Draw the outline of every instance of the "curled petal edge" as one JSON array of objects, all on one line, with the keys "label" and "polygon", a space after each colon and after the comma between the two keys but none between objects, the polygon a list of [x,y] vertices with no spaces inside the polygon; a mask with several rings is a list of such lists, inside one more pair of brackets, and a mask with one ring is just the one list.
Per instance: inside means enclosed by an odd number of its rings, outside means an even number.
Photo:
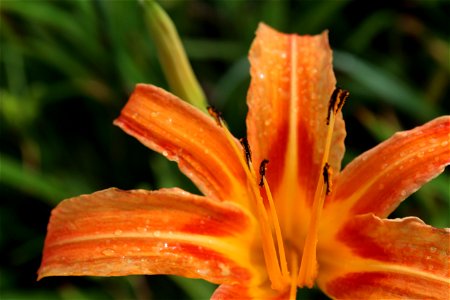
[{"label": "curled petal edge", "polygon": [[120,115],[113,123],[151,149],[159,152],[169,159],[178,163],[180,170],[195,183],[202,193],[212,199],[237,202],[248,207],[246,191],[241,187],[245,186],[245,173],[233,148],[228,141],[224,132],[212,119],[196,108],[183,101],[174,95],[152,85],[138,84]]}]

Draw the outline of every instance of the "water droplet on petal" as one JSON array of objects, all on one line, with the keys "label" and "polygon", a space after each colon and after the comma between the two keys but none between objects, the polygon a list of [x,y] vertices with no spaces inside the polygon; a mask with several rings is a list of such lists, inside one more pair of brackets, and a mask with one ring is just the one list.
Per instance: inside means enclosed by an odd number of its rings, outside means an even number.
[{"label": "water droplet on petal", "polygon": [[207,269],[197,269],[197,273],[200,275],[205,276],[209,274],[209,270]]},{"label": "water droplet on petal", "polygon": [[145,227],[138,227],[137,230],[142,233],[143,233],[147,232],[147,228]]},{"label": "water droplet on petal", "polygon": [[106,249],[102,251],[102,254],[106,256],[113,256],[115,253],[116,252],[112,249]]},{"label": "water droplet on petal", "polygon": [[113,233],[117,236],[118,236],[122,234],[124,232],[121,230],[117,230]]},{"label": "water droplet on petal", "polygon": [[221,271],[221,275],[223,275],[225,277],[229,276],[231,273],[229,266],[226,265],[222,263],[219,263],[218,266],[219,267]]}]

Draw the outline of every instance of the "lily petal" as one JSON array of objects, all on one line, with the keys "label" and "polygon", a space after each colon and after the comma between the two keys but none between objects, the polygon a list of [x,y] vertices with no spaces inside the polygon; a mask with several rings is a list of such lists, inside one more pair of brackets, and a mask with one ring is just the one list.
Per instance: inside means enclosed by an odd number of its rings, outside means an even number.
[{"label": "lily petal", "polygon": [[[420,219],[413,217],[391,220],[378,218],[372,214],[367,214],[356,217],[345,225],[337,237],[338,245],[321,253],[322,261],[318,281],[320,287],[331,297],[343,299],[381,299],[402,298],[425,299],[448,299],[450,295],[450,271],[449,267],[450,247],[450,230],[434,228],[423,223]],[[327,251],[334,252],[327,261]]]},{"label": "lily petal", "polygon": [[349,164],[341,173],[335,187],[335,196],[328,202],[329,206],[325,208],[326,212],[338,217],[346,214],[342,210],[350,210],[350,215],[373,213],[380,217],[387,217],[400,203],[424,184],[441,173],[450,162],[450,116],[443,116],[414,129],[397,133],[389,139],[361,155]]},{"label": "lily petal", "polygon": [[65,200],[54,209],[49,223],[41,267],[38,272],[40,278],[48,276],[73,275],[118,276],[136,274],[172,274],[194,278],[202,278],[212,282],[232,284],[258,281],[258,273],[264,273],[257,266],[264,267],[264,262],[257,252],[251,253],[256,234],[253,218],[244,210],[232,203],[219,202],[200,196],[193,195],[178,189],[168,189],[152,192],[141,190],[124,191],[116,189],[108,189],[96,193]]},{"label": "lily petal", "polygon": [[[251,64],[251,84],[247,99],[249,110],[247,119],[248,137],[256,163],[268,158],[270,162],[270,172],[266,175],[273,187],[275,182],[281,181],[284,170],[275,168],[293,164],[292,160],[297,160],[293,167],[299,171],[297,175],[303,186],[313,185],[313,192],[315,187],[317,176],[311,180],[311,173],[321,173],[322,168],[321,163],[326,134],[326,121],[329,101],[336,82],[332,68],[332,53],[328,43],[328,35],[327,31],[315,36],[300,36],[293,34],[282,34],[264,24],[260,24],[250,51],[249,57]],[[329,163],[335,170],[340,170],[340,165],[344,152],[345,127],[340,113],[335,128]],[[295,144],[297,149],[294,157],[287,156],[290,144]],[[302,181],[308,178],[308,182]]]},{"label": "lily petal", "polygon": [[[322,173],[322,156],[324,155],[327,130],[326,121],[329,101],[336,82],[332,68],[332,53],[328,43],[327,31],[315,36],[300,36],[293,34],[282,34],[263,24],[260,24],[250,51],[249,57],[251,65],[251,83],[247,99],[249,110],[247,118],[248,137],[255,163],[259,164],[264,159],[269,159],[267,178],[280,214],[280,219],[285,229],[294,223],[292,219],[293,211],[306,211],[312,204],[317,183]],[[336,118],[328,163],[338,173],[344,152],[345,128],[341,112]],[[309,220],[300,220],[299,228],[306,228]]]},{"label": "lily petal", "polygon": [[118,119],[114,123],[133,136],[150,148],[161,153],[169,159],[177,162],[182,172],[192,180],[205,195],[213,199],[230,200],[246,204],[245,190],[241,187],[245,185],[245,174],[236,155],[221,128],[215,124],[213,120],[197,109],[169,93],[152,85],[138,84]]},{"label": "lily petal", "polygon": [[278,292],[270,288],[270,284],[268,282],[267,285],[259,286],[232,285],[221,285],[214,293],[211,298],[211,300],[225,300],[230,299],[249,300],[253,299],[258,300],[262,299],[269,300],[280,300],[289,298],[289,290],[282,292]]}]

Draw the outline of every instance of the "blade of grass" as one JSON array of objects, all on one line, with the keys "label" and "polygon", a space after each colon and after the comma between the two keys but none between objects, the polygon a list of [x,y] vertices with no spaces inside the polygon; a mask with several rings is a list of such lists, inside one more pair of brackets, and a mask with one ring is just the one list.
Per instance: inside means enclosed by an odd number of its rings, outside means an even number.
[{"label": "blade of grass", "polygon": [[71,196],[68,191],[56,183],[56,180],[30,169],[25,169],[20,162],[3,154],[0,154],[0,183],[25,192],[34,196],[53,206],[62,200]]},{"label": "blade of grass", "polygon": [[240,84],[249,78],[249,63],[247,58],[241,58],[234,63],[220,79],[217,83],[215,87],[215,99],[218,103],[214,103],[221,109],[224,105],[227,100]]},{"label": "blade of grass", "polygon": [[196,39],[187,39],[183,39],[183,44],[185,45],[186,51],[189,57],[196,59],[218,59],[226,61],[233,61],[237,58],[246,53],[247,49],[243,45],[239,43],[234,41],[220,40]]},{"label": "blade of grass", "polygon": [[370,43],[374,38],[376,34],[390,27],[395,17],[392,11],[385,10],[375,12],[367,18],[364,21],[361,25],[354,29],[347,38],[345,43],[348,47],[348,49],[351,49],[353,53],[360,53],[369,48]]},{"label": "blade of grass", "polygon": [[[13,14],[21,18],[31,25],[31,31],[45,28],[45,30],[53,34],[57,34],[60,39],[64,39],[74,47],[78,47],[79,51],[84,54],[85,59],[92,58],[92,62],[96,62],[103,57],[104,52],[98,41],[98,36],[95,34],[96,24],[92,24],[92,13],[88,14],[83,13],[87,10],[88,1],[71,1],[68,9],[61,8],[49,1],[29,1],[25,2],[13,1],[4,1],[2,8],[8,13]],[[73,19],[76,15],[80,16],[75,23]],[[90,4],[90,10],[93,10],[92,4]],[[54,46],[60,46],[56,42]],[[78,45],[84,45],[79,48]]]},{"label": "blade of grass", "polygon": [[327,28],[328,24],[332,24],[332,20],[334,20],[339,13],[340,10],[347,4],[348,0],[332,1],[325,0],[323,1],[306,1],[304,2],[312,6],[312,8],[307,10],[307,13],[296,19],[298,20],[294,26],[294,31],[303,34],[307,34],[318,33]]},{"label": "blade of grass", "polygon": [[367,92],[376,95],[383,101],[422,121],[430,120],[440,114],[436,108],[424,101],[422,96],[416,91],[411,88],[397,77],[348,53],[337,51],[333,51],[334,57],[334,65],[336,69],[346,74],[354,81],[367,88]]}]

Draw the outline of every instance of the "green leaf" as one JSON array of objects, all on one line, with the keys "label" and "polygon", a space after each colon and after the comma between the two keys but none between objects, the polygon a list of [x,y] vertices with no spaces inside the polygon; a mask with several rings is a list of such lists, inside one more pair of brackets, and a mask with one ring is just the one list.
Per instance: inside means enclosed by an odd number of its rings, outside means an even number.
[{"label": "green leaf", "polygon": [[186,278],[177,276],[169,276],[192,300],[196,300],[209,299],[217,286],[211,283],[207,282],[203,280]]}]

